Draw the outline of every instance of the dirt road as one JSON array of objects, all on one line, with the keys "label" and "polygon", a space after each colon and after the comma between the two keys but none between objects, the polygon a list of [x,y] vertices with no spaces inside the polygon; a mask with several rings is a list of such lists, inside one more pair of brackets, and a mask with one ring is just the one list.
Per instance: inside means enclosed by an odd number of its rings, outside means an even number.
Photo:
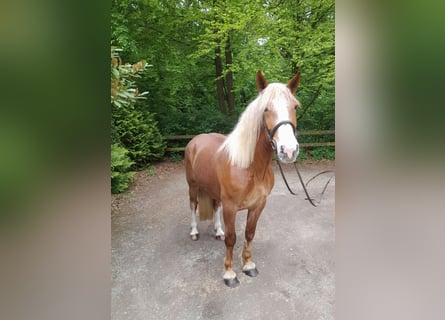
[{"label": "dirt road", "polygon": [[[285,168],[289,182],[300,195],[294,196],[289,194],[275,165],[275,185],[258,223],[252,254],[260,274],[254,279],[241,273],[241,258],[246,212],[242,211],[237,214],[237,241],[234,251],[234,269],[241,284],[235,288],[227,288],[222,280],[225,249],[223,241],[216,240],[210,222],[199,222],[200,241],[191,241],[189,237],[190,227],[190,217],[187,186],[182,162],[178,164],[164,163],[159,165],[154,176],[148,176],[146,172],[138,173],[134,184],[129,191],[113,199],[112,211],[112,320],[183,319],[287,319],[310,320],[334,319],[334,200],[335,178],[330,184],[319,207],[314,208],[306,201],[297,176],[290,166]],[[334,161],[303,163],[302,174],[306,180],[318,171],[334,168]],[[321,193],[325,177],[311,184],[310,192]]]}]

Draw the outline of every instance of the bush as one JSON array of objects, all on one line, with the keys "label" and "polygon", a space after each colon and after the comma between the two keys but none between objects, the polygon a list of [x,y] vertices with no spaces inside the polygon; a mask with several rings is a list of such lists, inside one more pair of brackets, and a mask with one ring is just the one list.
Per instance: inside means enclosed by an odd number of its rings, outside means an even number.
[{"label": "bush", "polygon": [[170,154],[170,159],[173,163],[177,163],[181,161],[184,157],[184,153],[182,152],[173,152],[171,153]]},{"label": "bush", "polygon": [[315,160],[328,159],[332,160],[335,159],[335,151],[334,147],[330,147],[329,146],[325,147],[318,147],[310,151],[310,153],[311,157]]},{"label": "bush", "polygon": [[297,160],[298,161],[306,160],[308,157],[307,151],[302,148],[301,147],[298,155]]},{"label": "bush", "polygon": [[162,159],[166,146],[152,114],[146,111],[146,105],[138,104],[139,101],[145,101],[145,96],[148,92],[139,93],[135,80],[139,78],[146,71],[149,66],[144,60],[138,62],[132,65],[128,64],[123,64],[119,56],[119,50],[112,48],[111,55],[111,100],[112,116],[111,131],[112,143],[118,143],[127,149],[129,158],[133,161],[133,168],[140,169],[144,167],[151,161]]},{"label": "bush", "polygon": [[161,159],[164,155],[166,144],[151,113],[143,113],[142,111],[135,109],[121,108],[113,114],[114,125],[113,126],[117,136],[121,144],[128,149],[128,155],[133,162],[136,169],[140,169],[144,167],[152,161]]},{"label": "bush", "polygon": [[111,190],[113,194],[120,193],[128,188],[133,176],[136,173],[129,170],[134,163],[128,158],[128,150],[116,143],[111,145]]}]

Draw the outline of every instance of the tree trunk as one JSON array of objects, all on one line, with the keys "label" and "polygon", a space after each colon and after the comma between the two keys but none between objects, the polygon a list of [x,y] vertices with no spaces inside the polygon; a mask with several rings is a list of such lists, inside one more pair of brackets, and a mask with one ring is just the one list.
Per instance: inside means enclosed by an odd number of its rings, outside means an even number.
[{"label": "tree trunk", "polygon": [[230,38],[228,38],[226,43],[225,50],[226,67],[228,71],[227,70],[226,77],[226,94],[227,100],[228,112],[229,116],[234,114],[235,103],[235,99],[233,89],[233,84],[232,63],[232,55],[230,43]]},{"label": "tree trunk", "polygon": [[215,62],[216,76],[217,98],[220,111],[224,114],[227,114],[227,110],[225,102],[224,87],[223,68],[221,56],[221,50],[220,46],[218,42],[215,48]]}]

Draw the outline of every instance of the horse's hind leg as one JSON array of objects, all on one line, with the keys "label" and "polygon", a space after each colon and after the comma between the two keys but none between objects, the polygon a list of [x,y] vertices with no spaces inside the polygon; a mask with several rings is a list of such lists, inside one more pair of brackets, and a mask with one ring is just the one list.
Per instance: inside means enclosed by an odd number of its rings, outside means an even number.
[{"label": "horse's hind leg", "polygon": [[214,206],[214,229],[216,233],[216,239],[220,240],[224,240],[224,231],[222,230],[221,215],[222,208],[220,202],[215,201]]},{"label": "horse's hind leg", "polygon": [[192,187],[189,187],[190,202],[191,216],[191,230],[190,234],[191,240],[195,241],[199,239],[199,232],[197,226],[196,212],[197,208],[197,189]]},{"label": "horse's hind leg", "polygon": [[191,202],[190,204],[191,210],[191,230],[190,234],[191,240],[195,241],[199,239],[199,232],[197,227],[196,212],[197,205],[196,204]]}]

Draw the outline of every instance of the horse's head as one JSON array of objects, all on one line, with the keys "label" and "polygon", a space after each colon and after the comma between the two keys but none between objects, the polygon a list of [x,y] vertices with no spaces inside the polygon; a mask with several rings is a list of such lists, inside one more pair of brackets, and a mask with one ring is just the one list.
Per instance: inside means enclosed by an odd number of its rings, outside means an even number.
[{"label": "horse's head", "polygon": [[284,163],[294,162],[298,156],[299,150],[299,145],[295,135],[296,131],[296,108],[301,105],[293,95],[296,91],[300,80],[300,71],[291,79],[287,85],[276,83],[268,84],[265,78],[259,70],[256,76],[257,87],[262,96],[261,99],[264,109],[263,118],[263,125],[273,147],[277,154],[279,160]]}]

